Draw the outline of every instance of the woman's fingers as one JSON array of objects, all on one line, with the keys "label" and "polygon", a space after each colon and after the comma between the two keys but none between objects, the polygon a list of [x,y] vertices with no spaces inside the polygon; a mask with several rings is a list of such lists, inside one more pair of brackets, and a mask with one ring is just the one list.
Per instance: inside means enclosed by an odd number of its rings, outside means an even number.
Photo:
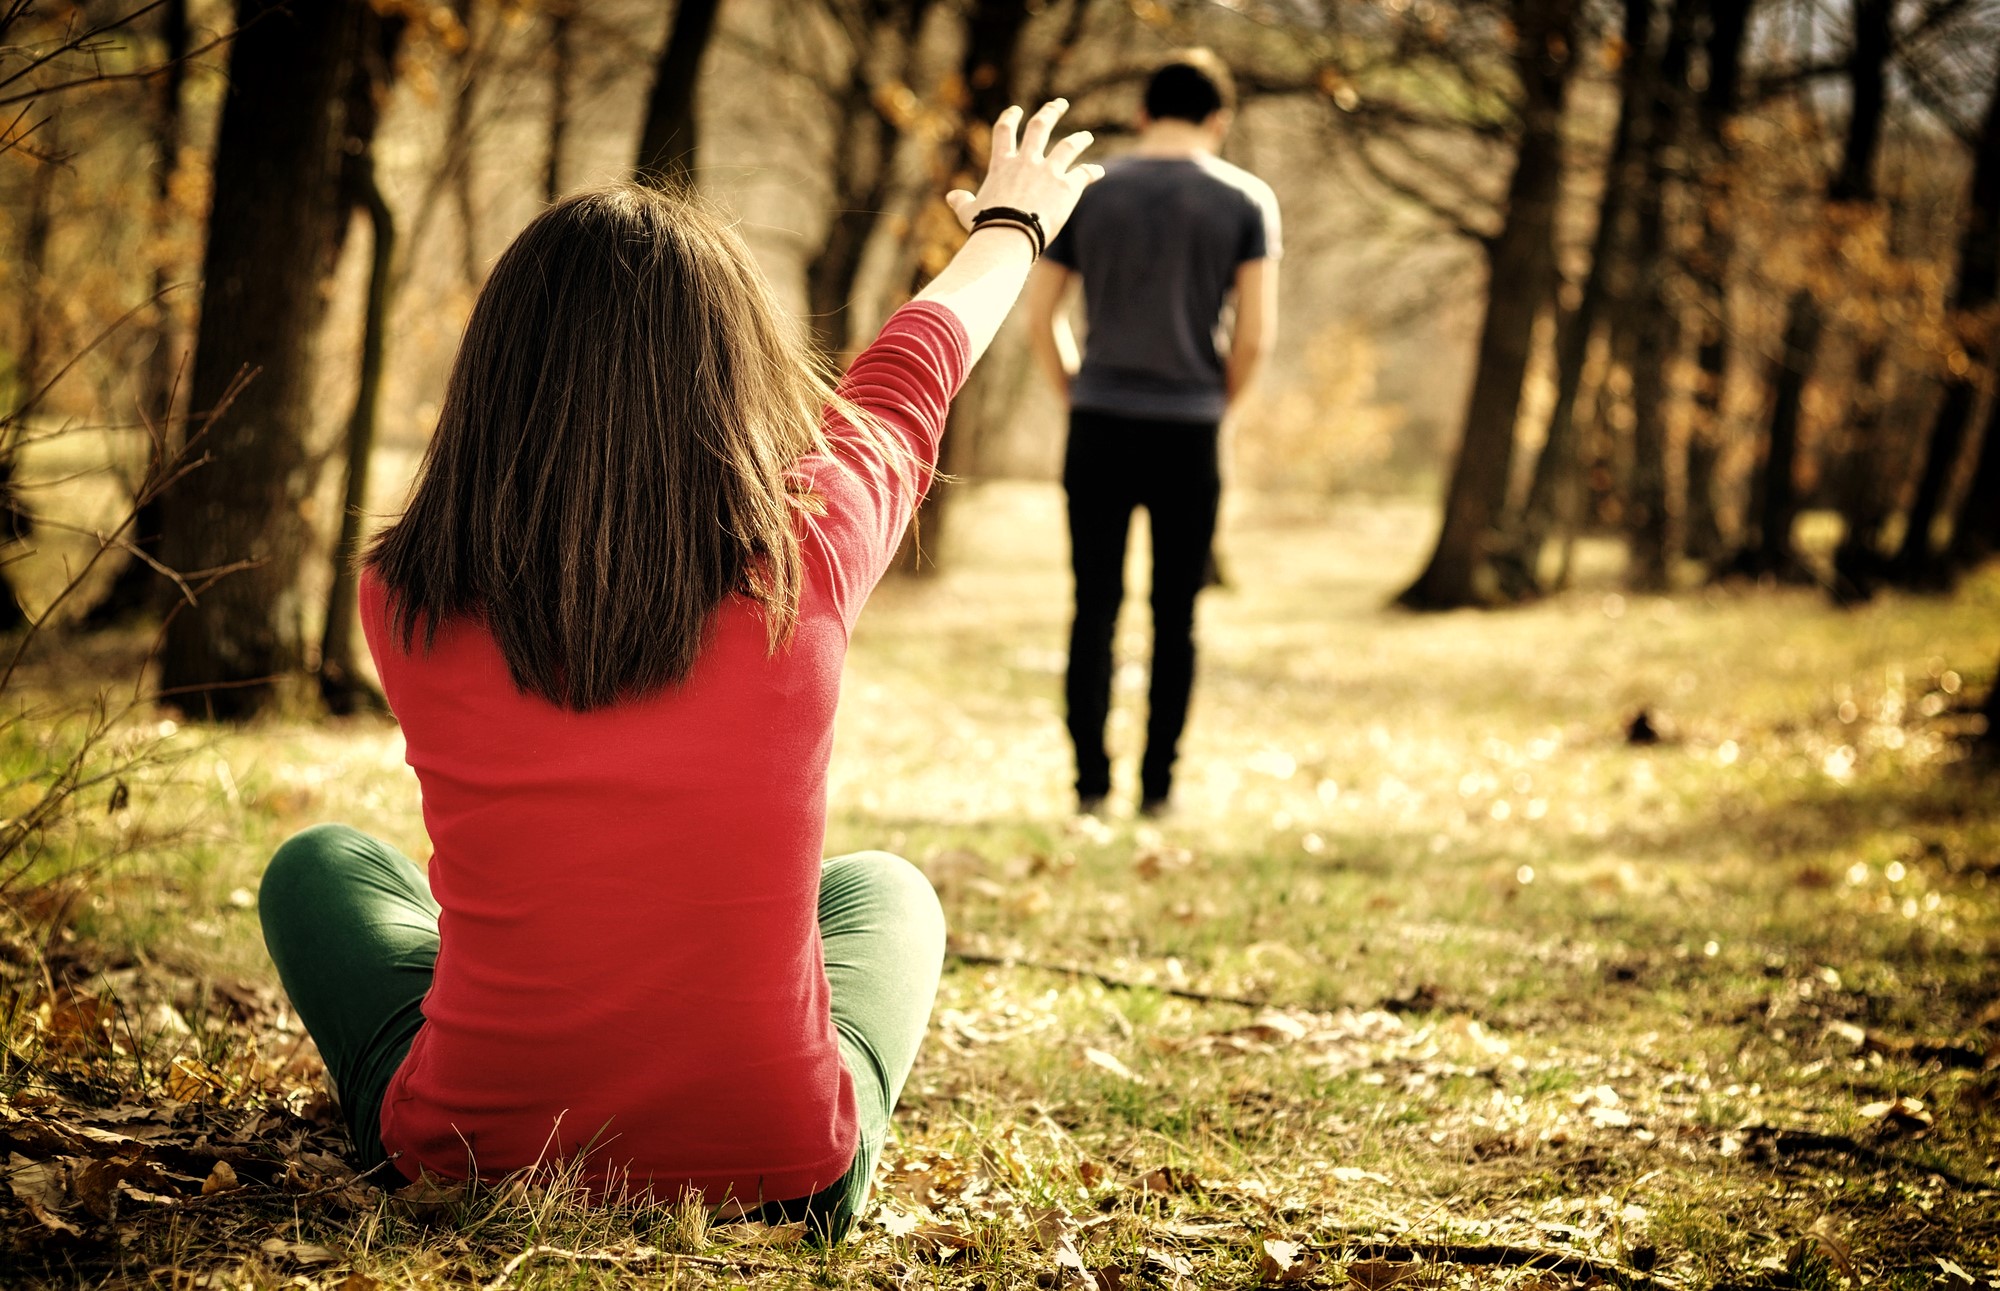
[{"label": "woman's fingers", "polygon": [[1093,142],[1093,135],[1088,131],[1078,131],[1065,137],[1048,151],[1047,159],[1052,168],[1060,171],[1069,166]]},{"label": "woman's fingers", "polygon": [[1020,139],[1020,148],[1033,156],[1040,156],[1046,145],[1056,123],[1067,109],[1069,102],[1061,97],[1045,103],[1028,121]]},{"label": "woman's fingers", "polygon": [[1019,106],[1010,106],[999,115],[993,129],[991,156],[994,161],[1013,156],[1017,150],[1016,133],[1023,111]]}]

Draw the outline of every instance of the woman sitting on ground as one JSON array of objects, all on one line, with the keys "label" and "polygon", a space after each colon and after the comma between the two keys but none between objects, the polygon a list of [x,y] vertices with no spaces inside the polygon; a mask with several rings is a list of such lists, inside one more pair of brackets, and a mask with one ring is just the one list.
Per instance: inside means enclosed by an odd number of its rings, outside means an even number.
[{"label": "woman sitting on ground", "polygon": [[834,712],[848,632],[895,551],[935,462],[950,400],[1009,310],[1033,261],[1100,169],[1075,163],[1087,134],[1047,147],[1061,101],[1026,121],[1012,108],[996,123],[991,168],[979,191],[948,197],[971,236],[944,272],[888,322],[835,389],[805,355],[741,240],[700,207],[634,186],[607,188],[560,201],[529,225],[497,263],[468,323],[437,429],[406,513],[369,550],[360,593],[369,643],[418,776],[433,854],[428,873],[376,839],[341,825],[308,829],[278,850],[261,886],[263,932],[287,993],[323,1053],[362,1163],[405,1177],[493,1178],[531,1166],[566,1168],[596,1195],[672,1201],[692,1190],[718,1211],[810,1224],[837,1240],[857,1214],[927,1022],[943,958],[944,921],[928,882],[905,860],[877,851],[821,860]]}]

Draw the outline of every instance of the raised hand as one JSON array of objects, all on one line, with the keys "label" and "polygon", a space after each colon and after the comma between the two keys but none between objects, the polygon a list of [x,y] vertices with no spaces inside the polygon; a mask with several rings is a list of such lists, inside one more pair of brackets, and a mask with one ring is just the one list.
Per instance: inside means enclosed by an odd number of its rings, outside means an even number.
[{"label": "raised hand", "polygon": [[988,207],[1010,207],[1036,214],[1047,237],[1053,238],[1070,216],[1084,188],[1104,174],[1102,166],[1075,161],[1093,139],[1088,131],[1074,132],[1049,147],[1054,127],[1068,107],[1068,100],[1058,98],[1045,104],[1022,124],[1023,112],[1018,106],[1006,109],[995,123],[988,171],[976,194],[960,189],[947,193],[946,200],[964,227],[972,229],[974,216]]}]

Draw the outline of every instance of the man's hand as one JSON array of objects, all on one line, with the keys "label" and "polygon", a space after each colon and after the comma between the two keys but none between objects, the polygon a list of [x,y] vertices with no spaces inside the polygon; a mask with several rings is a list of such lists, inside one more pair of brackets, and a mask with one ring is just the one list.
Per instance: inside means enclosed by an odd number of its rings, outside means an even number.
[{"label": "man's hand", "polygon": [[1031,270],[1025,292],[1029,344],[1037,366],[1068,405],[1071,384],[1078,366],[1075,342],[1061,308],[1072,275],[1063,265],[1045,259]]}]

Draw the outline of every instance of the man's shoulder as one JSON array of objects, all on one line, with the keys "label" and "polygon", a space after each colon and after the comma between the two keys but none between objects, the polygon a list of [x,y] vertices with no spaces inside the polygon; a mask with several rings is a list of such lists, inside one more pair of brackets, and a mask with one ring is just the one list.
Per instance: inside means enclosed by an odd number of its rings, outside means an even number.
[{"label": "man's shoulder", "polygon": [[1243,194],[1261,208],[1270,209],[1276,206],[1275,192],[1265,181],[1246,169],[1213,155],[1205,155],[1196,159],[1205,174]]}]

